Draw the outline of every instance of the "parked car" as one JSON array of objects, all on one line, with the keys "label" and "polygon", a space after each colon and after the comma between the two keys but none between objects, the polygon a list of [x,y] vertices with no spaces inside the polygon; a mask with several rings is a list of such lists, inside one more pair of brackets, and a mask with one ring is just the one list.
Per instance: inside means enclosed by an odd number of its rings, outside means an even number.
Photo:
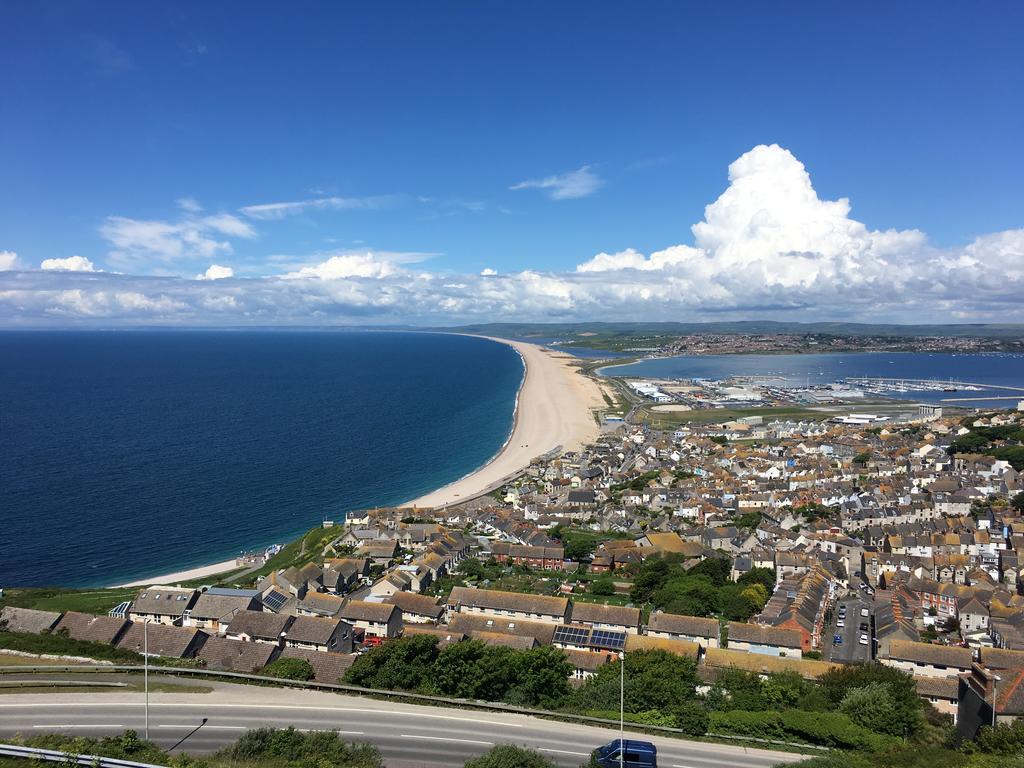
[{"label": "parked car", "polygon": [[869,609],[865,607],[866,608],[861,608],[860,613],[861,617],[868,617],[869,615]]},{"label": "parked car", "polygon": [[657,751],[655,745],[650,742],[629,739],[625,740],[615,739],[594,751],[593,756],[597,764],[603,768],[617,768],[621,765],[633,768],[657,768]]},{"label": "parked car", "polygon": [[868,635],[866,634],[861,634],[859,640],[859,644],[862,645],[867,645],[869,641],[868,639]]},{"label": "parked car", "polygon": [[845,627],[845,623],[843,619],[839,619],[837,622],[837,628],[841,629]]},{"label": "parked car", "polygon": [[859,626],[859,629],[863,632],[867,632],[869,628],[868,623],[866,622],[861,622]]},{"label": "parked car", "polygon": [[838,634],[835,634],[833,640],[833,644],[836,645],[841,645],[843,641],[842,640],[842,636]]}]

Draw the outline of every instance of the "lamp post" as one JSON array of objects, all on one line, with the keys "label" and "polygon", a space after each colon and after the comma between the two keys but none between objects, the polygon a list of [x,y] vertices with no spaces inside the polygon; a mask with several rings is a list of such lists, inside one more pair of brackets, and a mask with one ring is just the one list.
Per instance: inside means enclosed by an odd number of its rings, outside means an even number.
[{"label": "lamp post", "polygon": [[620,660],[620,741],[619,758],[620,768],[624,767],[624,678],[625,656],[625,650],[619,654]]},{"label": "lamp post", "polygon": [[149,701],[148,678],[148,628],[149,618],[143,618],[144,634],[144,680],[145,702],[144,706],[145,716],[145,739],[148,741],[150,737],[149,722]]}]

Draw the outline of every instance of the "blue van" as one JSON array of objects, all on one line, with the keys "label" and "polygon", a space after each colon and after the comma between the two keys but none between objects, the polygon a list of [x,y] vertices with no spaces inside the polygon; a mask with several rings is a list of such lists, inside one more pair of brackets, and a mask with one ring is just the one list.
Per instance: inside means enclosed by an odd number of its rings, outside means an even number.
[{"label": "blue van", "polygon": [[[626,768],[657,768],[657,751],[654,743],[636,740],[623,740],[616,739],[595,750],[593,754],[597,764],[603,768],[618,768],[622,766]],[[620,744],[624,753],[620,758]]]}]

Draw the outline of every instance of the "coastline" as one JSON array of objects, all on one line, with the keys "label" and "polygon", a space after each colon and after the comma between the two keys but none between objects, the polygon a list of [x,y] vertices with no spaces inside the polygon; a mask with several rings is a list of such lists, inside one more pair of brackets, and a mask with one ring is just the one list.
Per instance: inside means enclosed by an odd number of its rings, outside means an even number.
[{"label": "coastline", "polygon": [[[524,374],[515,398],[513,424],[508,436],[498,452],[484,464],[461,478],[419,497],[395,506],[422,508],[442,508],[474,498],[502,485],[529,465],[533,459],[556,450],[565,451],[577,450],[597,437],[599,430],[593,412],[605,406],[599,383],[581,373],[571,363],[579,359],[568,353],[549,349],[531,343],[474,334],[458,334],[470,335],[507,345],[518,353],[524,365]],[[235,559],[114,585],[118,588],[170,585],[225,573],[238,569]]]},{"label": "coastline", "polygon": [[605,406],[598,383],[582,374],[570,363],[578,359],[567,353],[550,350],[535,344],[488,336],[479,336],[512,347],[524,362],[524,377],[517,394],[513,426],[507,441],[493,458],[481,467],[456,481],[401,505],[422,508],[441,508],[471,499],[498,487],[528,466],[533,459],[555,451],[573,451],[594,440],[600,430],[592,412]]},{"label": "coastline", "polygon": [[115,585],[114,588],[142,587],[160,585],[166,586],[202,578],[236,570],[240,567],[234,559],[226,561],[178,571],[167,574]]}]

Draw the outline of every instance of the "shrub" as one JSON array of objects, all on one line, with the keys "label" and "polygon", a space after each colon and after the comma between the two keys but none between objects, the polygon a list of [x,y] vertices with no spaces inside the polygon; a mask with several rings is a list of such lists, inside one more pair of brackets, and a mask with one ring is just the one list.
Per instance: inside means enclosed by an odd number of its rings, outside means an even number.
[{"label": "shrub", "polygon": [[305,681],[313,679],[315,675],[314,669],[308,660],[300,658],[279,658],[263,668],[262,674],[267,676],[290,680]]},{"label": "shrub", "polygon": [[17,633],[0,630],[0,649],[13,650],[37,654],[77,656],[109,661],[125,664],[142,664],[142,656],[132,651],[124,650],[107,644],[79,640],[69,637],[66,632],[37,634]]},{"label": "shrub", "polygon": [[680,704],[673,712],[674,720],[674,725],[685,733],[692,736],[703,736],[708,732],[710,725],[710,715],[702,703],[695,701],[687,701]]},{"label": "shrub", "polygon": [[556,764],[544,756],[539,752],[512,745],[499,745],[494,747],[486,753],[465,763],[463,768],[556,768]]},{"label": "shrub", "polygon": [[334,731],[316,731],[304,733],[290,727],[285,729],[263,728],[249,730],[234,744],[216,753],[215,757],[221,760],[247,762],[268,762],[290,768],[321,768],[326,765],[336,768],[382,768],[383,764],[378,750],[373,745],[345,741]]},{"label": "shrub", "polygon": [[77,737],[55,733],[36,735],[25,740],[25,746],[60,751],[78,755],[86,754],[118,759],[162,765],[170,765],[170,756],[153,742],[140,739],[137,732],[133,730],[127,730],[121,735],[101,738]]}]

